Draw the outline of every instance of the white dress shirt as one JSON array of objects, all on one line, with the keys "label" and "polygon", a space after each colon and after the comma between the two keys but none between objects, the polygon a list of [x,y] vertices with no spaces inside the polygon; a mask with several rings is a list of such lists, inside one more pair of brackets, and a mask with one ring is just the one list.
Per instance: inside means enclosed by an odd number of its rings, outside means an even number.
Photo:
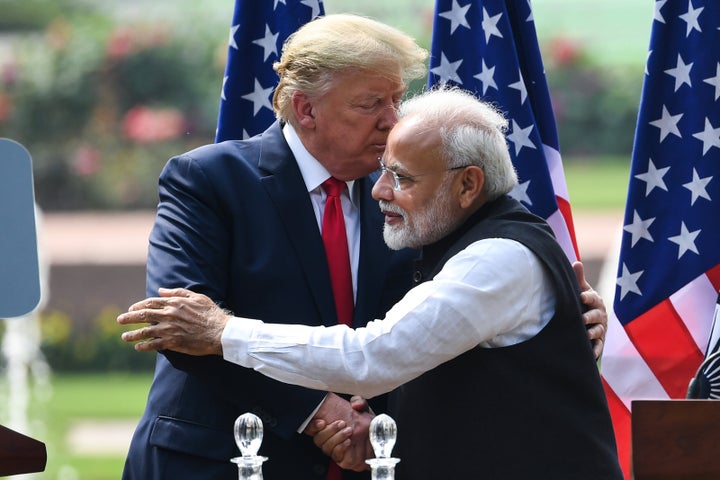
[{"label": "white dress shirt", "polygon": [[[320,232],[322,233],[322,222],[327,195],[322,187],[322,183],[332,175],[309,153],[302,143],[291,125],[287,122],[283,128],[283,134],[296,160],[310,197]],[[341,200],[349,252],[351,267],[354,299],[357,292],[357,277],[360,249],[360,218],[358,194],[354,190],[355,181],[347,181],[347,188],[341,196]]]},{"label": "white dress shirt", "polygon": [[433,368],[475,347],[490,348],[515,344],[533,337],[547,324],[554,313],[555,294],[547,272],[537,257],[524,245],[510,239],[485,239],[472,244],[449,260],[435,278],[415,287],[387,313],[384,319],[370,322],[366,327],[353,330],[343,325],[328,327],[311,327],[304,325],[266,324],[258,320],[235,317],[228,322],[222,334],[223,355],[226,360],[258,371],[274,379],[315,389],[359,395],[368,398],[387,392]]}]

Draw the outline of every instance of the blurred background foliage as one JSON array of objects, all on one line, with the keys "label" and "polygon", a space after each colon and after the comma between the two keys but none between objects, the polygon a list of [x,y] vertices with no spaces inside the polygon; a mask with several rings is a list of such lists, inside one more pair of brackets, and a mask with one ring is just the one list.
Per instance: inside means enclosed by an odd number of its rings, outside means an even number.
[{"label": "blurred background foliage", "polygon": [[25,145],[32,154],[37,202],[46,210],[109,209],[153,208],[156,202],[156,178],[163,164],[172,155],[213,140],[218,101],[224,66],[225,35],[218,35],[214,25],[200,22],[190,32],[171,19],[123,17],[88,3],[66,0],[53,2],[27,0],[0,3],[2,13],[0,63],[0,136],[12,138]]},{"label": "blurred background foliage", "polygon": [[[37,201],[46,211],[94,209],[118,210],[155,208],[156,184],[158,173],[169,157],[213,140],[227,45],[227,32],[233,2],[209,1],[200,6],[188,1],[164,2],[96,2],[76,0],[0,0],[0,136],[12,138],[27,146],[33,157]],[[642,64],[599,64],[597,55],[576,39],[557,36],[541,43],[566,162],[601,155],[630,156],[642,76]],[[432,24],[432,1],[404,0],[395,9],[376,2],[375,10],[364,8],[363,12],[409,31],[428,49]],[[353,11],[351,0],[326,1],[327,11]]]},{"label": "blurred background foliage", "polygon": [[57,310],[47,310],[42,313],[41,332],[42,344],[41,349],[46,360],[55,372],[73,372],[77,373],[119,371],[124,372],[151,372],[155,362],[155,355],[139,354],[120,339],[120,331],[115,319],[122,311],[118,308],[109,306],[104,309],[88,324],[80,328],[76,328],[76,323],[67,313]]}]

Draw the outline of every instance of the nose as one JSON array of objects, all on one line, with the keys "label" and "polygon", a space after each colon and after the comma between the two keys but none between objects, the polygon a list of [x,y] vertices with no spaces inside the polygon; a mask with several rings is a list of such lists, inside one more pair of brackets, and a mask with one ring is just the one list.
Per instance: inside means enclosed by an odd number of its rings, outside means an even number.
[{"label": "nose", "polygon": [[394,193],[394,189],[392,183],[391,174],[386,171],[382,172],[372,188],[372,197],[376,200],[381,200],[392,201]]},{"label": "nose", "polygon": [[388,130],[392,128],[398,121],[398,117],[397,108],[392,104],[381,110],[382,111],[378,120],[378,128],[381,130]]}]

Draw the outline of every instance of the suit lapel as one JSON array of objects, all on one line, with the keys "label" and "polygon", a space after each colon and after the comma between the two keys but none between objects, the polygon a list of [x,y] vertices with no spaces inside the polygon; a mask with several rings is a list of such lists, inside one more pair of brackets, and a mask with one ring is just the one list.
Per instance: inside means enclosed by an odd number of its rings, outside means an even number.
[{"label": "suit lapel", "polygon": [[310,199],[297,164],[282,134],[280,126],[277,122],[263,134],[259,166],[262,174],[261,182],[275,206],[285,228],[285,232],[305,274],[308,287],[312,293],[320,316],[318,323],[332,325],[337,323],[333,297],[323,245]]}]

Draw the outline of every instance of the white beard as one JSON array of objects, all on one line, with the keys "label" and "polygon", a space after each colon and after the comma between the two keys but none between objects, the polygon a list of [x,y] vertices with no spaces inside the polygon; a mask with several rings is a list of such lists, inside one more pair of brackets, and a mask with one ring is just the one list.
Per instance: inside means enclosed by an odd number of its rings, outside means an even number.
[{"label": "white beard", "polygon": [[394,250],[399,250],[403,248],[418,248],[438,241],[454,230],[456,226],[456,220],[452,218],[447,192],[449,185],[442,185],[435,201],[430,203],[426,209],[415,214],[413,218],[413,225],[409,225],[408,215],[403,209],[382,200],[379,203],[382,210],[401,215],[403,220],[400,224],[394,225],[384,224],[383,233],[384,240],[388,247]]}]

